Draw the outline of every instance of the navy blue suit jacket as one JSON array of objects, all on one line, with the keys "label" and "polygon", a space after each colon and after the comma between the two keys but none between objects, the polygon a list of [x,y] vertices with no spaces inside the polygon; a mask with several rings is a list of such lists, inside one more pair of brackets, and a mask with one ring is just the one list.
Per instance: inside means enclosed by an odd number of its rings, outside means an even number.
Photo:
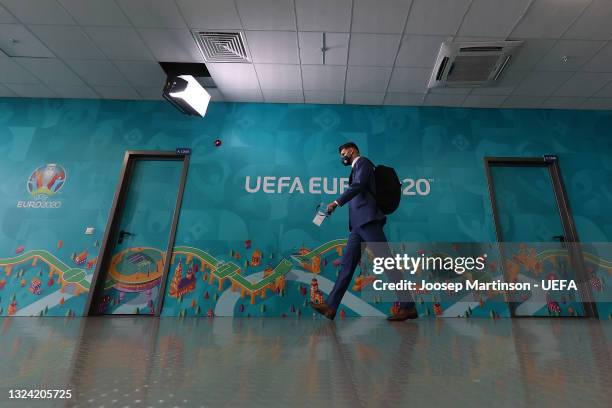
[{"label": "navy blue suit jacket", "polygon": [[376,190],[374,167],[373,163],[365,157],[360,157],[358,161],[355,163],[349,178],[349,188],[336,199],[339,206],[349,203],[349,230],[359,227],[374,220],[381,220],[386,221],[386,217],[382,211],[377,207],[375,198],[373,194]]}]

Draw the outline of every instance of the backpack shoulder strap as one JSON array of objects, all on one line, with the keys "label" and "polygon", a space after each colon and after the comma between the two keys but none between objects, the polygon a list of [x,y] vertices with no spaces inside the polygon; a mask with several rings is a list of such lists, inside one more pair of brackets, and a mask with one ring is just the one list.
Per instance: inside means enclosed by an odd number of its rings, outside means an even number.
[{"label": "backpack shoulder strap", "polygon": [[[361,157],[361,158],[371,164],[374,169],[374,171],[376,170],[376,166],[369,158],[362,156]],[[376,199],[376,195],[375,192],[372,191],[370,186],[368,186],[367,191],[372,195],[374,199]]]},{"label": "backpack shoulder strap", "polygon": [[376,167],[376,166],[369,158],[362,156],[360,157],[365,160],[371,164],[375,169]]}]

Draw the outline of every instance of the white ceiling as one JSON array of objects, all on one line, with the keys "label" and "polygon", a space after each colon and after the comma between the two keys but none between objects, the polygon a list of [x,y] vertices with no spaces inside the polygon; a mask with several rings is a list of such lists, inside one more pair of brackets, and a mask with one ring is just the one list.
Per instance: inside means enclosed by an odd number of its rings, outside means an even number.
[{"label": "white ceiling", "polygon": [[[191,34],[192,30],[242,30],[253,64],[207,64],[218,89],[211,91],[214,100],[271,102],[430,106],[612,109],[612,0],[0,0],[0,48],[6,55],[0,54],[0,96],[130,99],[160,99],[165,76],[156,61],[204,62]],[[526,43],[497,86],[488,88],[428,90],[426,86],[441,42],[449,40],[494,40],[519,39]],[[324,63],[320,50],[324,31],[328,48]]]}]

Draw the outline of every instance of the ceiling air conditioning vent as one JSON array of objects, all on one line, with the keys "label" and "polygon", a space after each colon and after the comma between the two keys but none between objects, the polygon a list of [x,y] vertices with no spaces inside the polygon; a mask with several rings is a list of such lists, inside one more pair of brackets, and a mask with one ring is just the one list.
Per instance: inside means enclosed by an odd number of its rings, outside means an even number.
[{"label": "ceiling air conditioning vent", "polygon": [[442,44],[428,85],[429,88],[444,87],[476,87],[493,85],[499,78],[508,65],[511,59],[523,42],[519,41],[497,41],[495,42],[472,42],[460,43],[446,42]]},{"label": "ceiling air conditioning vent", "polygon": [[248,53],[244,44],[242,33],[238,32],[195,32],[194,35],[206,62],[213,63],[226,63],[251,62]]}]

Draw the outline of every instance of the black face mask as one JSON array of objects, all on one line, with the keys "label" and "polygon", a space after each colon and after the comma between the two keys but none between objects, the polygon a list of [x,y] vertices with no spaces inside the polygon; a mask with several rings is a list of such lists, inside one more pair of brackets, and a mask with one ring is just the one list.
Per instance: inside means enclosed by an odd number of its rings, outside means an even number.
[{"label": "black face mask", "polygon": [[351,163],[351,159],[346,155],[342,156],[341,157],[341,161],[344,166],[349,166]]}]

